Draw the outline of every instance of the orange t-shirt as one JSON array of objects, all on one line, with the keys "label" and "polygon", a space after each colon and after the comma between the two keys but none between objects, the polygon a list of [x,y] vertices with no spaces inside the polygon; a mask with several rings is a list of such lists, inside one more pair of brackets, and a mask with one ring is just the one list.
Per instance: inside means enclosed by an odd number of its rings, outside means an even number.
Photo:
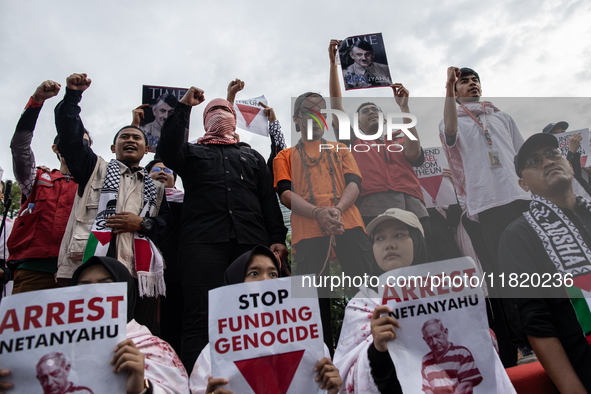
[{"label": "orange t-shirt", "polygon": [[[324,154],[318,165],[314,166],[309,161],[308,168],[316,206],[335,206],[333,188],[329,165],[327,157],[330,153],[334,167],[337,201],[339,200],[346,186],[344,174],[355,174],[361,178],[361,174],[353,157],[346,145],[330,141],[326,142],[334,147],[330,149],[323,149]],[[275,190],[279,181],[287,180],[292,182],[293,191],[311,204],[303,163],[299,152],[295,147],[282,150],[273,161]],[[292,245],[297,244],[300,240],[325,236],[316,220],[299,215],[292,212],[291,216],[292,236]],[[353,205],[343,213],[342,218],[345,230],[360,227],[364,228],[363,220],[356,206]],[[320,140],[304,143],[305,150],[309,157],[316,160],[321,156],[320,147]]]}]

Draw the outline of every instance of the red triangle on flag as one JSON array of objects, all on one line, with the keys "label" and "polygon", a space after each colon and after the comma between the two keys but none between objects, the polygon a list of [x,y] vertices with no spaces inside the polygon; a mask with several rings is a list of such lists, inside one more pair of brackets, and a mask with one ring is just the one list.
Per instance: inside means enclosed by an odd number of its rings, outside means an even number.
[{"label": "red triangle on flag", "polygon": [[591,274],[587,274],[585,275],[584,275],[572,278],[574,286],[588,292],[591,292]]},{"label": "red triangle on flag", "polygon": [[253,391],[257,394],[265,394],[270,393],[285,394],[288,390],[302,358],[305,350],[297,351],[237,361],[234,362],[237,367],[246,380]]},{"label": "red triangle on flag", "polygon": [[260,112],[262,108],[255,107],[241,104],[236,104],[236,105],[239,109],[248,127],[250,124],[254,119]]},{"label": "red triangle on flag", "polygon": [[443,175],[434,176],[420,179],[420,183],[427,193],[431,196],[432,200],[436,200],[443,178]]},{"label": "red triangle on flag", "polygon": [[92,233],[97,239],[100,243],[101,245],[105,245],[110,242],[111,238],[112,238],[112,234],[110,231],[106,232],[93,231]]}]

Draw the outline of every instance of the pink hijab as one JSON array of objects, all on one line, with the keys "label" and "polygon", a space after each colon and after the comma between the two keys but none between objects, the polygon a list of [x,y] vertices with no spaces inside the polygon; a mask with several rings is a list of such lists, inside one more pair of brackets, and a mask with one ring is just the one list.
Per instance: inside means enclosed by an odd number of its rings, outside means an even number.
[{"label": "pink hijab", "polygon": [[[236,129],[236,113],[232,105],[225,99],[218,98],[209,102],[204,111],[204,127],[206,132],[204,136],[198,139],[197,143],[202,144],[218,144],[227,145],[234,144],[238,141],[233,136]],[[220,108],[211,110],[213,106],[221,106],[229,109],[230,112]]]}]

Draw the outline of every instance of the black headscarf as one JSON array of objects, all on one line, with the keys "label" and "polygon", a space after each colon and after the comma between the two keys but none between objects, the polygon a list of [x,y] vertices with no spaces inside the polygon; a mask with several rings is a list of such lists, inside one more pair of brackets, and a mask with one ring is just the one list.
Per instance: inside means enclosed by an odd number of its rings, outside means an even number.
[{"label": "black headscarf", "polygon": [[247,272],[248,266],[254,255],[263,255],[269,257],[273,262],[279,273],[280,271],[280,266],[274,253],[268,248],[262,245],[259,245],[250,251],[243,254],[239,257],[229,266],[225,272],[223,285],[229,285],[243,283]]},{"label": "black headscarf", "polygon": [[137,293],[138,293],[135,282],[128,270],[124,265],[115,259],[110,257],[94,256],[87,260],[84,264],[77,268],[72,277],[72,285],[77,285],[80,276],[83,271],[90,266],[98,264],[102,265],[113,278],[115,282],[120,282],[127,283],[127,322],[129,322],[133,319],[133,315],[136,302]]},{"label": "black headscarf", "polygon": [[[427,263],[428,261],[428,254],[425,239],[421,232],[418,228],[405,224],[406,227],[413,242],[413,260],[411,266]],[[381,269],[376,262],[374,269],[374,275],[379,276],[386,272]]]}]

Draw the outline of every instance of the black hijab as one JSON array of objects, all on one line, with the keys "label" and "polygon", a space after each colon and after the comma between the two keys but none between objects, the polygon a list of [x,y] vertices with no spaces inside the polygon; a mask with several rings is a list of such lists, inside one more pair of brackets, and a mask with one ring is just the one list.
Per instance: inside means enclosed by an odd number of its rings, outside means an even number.
[{"label": "black hijab", "polygon": [[72,285],[77,285],[80,276],[83,271],[90,266],[98,264],[103,266],[113,278],[115,282],[122,282],[127,283],[127,320],[128,324],[132,320],[138,292],[135,282],[128,270],[124,265],[115,259],[110,257],[94,256],[87,260],[84,264],[77,268],[72,277]]},{"label": "black hijab", "polygon": [[243,283],[247,272],[248,266],[254,255],[263,255],[269,257],[273,262],[279,273],[280,271],[280,266],[274,253],[268,248],[262,245],[259,245],[250,251],[246,252],[236,259],[225,271],[223,285],[229,285]]}]

